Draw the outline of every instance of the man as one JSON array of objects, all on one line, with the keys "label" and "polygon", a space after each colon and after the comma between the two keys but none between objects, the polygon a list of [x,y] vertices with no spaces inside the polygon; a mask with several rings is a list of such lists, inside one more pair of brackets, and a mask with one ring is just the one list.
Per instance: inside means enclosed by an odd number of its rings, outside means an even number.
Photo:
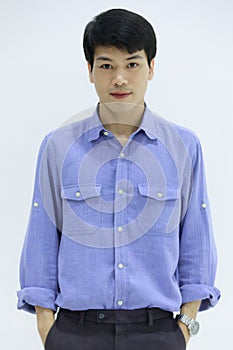
[{"label": "man", "polygon": [[151,112],[145,104],[144,98],[148,81],[153,78],[156,49],[156,38],[152,26],[142,17],[127,10],[113,9],[100,14],[86,26],[83,43],[91,83],[95,86],[99,101],[96,111],[84,120],[73,122],[50,133],[43,141],[39,153],[31,214],[21,258],[20,271],[21,289],[18,293],[18,308],[37,314],[38,331],[46,350],[102,349],[137,349],[180,350],[185,349],[190,337],[198,332],[197,312],[215,306],[220,294],[214,283],[216,268],[216,252],[212,230],[201,148],[198,138],[189,130],[168,122]]}]

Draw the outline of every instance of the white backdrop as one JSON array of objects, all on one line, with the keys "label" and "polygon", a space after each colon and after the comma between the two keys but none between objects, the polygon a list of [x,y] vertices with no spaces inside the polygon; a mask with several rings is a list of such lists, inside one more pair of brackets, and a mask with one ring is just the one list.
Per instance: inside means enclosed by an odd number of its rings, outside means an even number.
[{"label": "white backdrop", "polygon": [[81,3],[77,0],[0,0],[0,66],[1,102],[0,106],[1,126],[1,230],[0,264],[2,281],[0,298],[2,315],[0,319],[1,347],[7,349],[37,350],[42,349],[42,344],[37,333],[35,316],[16,309],[16,291],[19,287],[18,274],[18,266],[29,213],[33,187],[35,165],[39,144],[46,133],[58,126],[74,114],[95,105],[97,100],[93,87],[89,82],[82,47],[82,37],[84,26],[95,14],[113,7],[123,7],[142,14],[153,24],[157,32],[159,48],[154,80],[150,82],[146,100],[151,109],[157,111],[161,116],[192,129],[199,135],[203,146],[214,225],[219,258],[219,264],[216,284],[222,291],[222,299],[215,309],[199,314],[201,325],[200,335],[190,341],[189,349],[224,349],[228,350],[232,348],[231,329],[233,301],[231,293],[233,229],[231,201],[233,197],[232,136],[232,112],[233,50],[232,46],[233,24],[232,18],[233,10],[233,0],[146,0],[142,1],[118,0],[105,0]]}]

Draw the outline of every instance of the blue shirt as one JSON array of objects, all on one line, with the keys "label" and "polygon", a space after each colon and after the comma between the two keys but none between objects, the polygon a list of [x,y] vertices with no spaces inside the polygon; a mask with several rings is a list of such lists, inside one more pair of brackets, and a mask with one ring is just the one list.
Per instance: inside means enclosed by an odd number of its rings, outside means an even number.
[{"label": "blue shirt", "polygon": [[200,310],[204,310],[216,304],[221,293],[214,285],[216,266],[216,251],[212,229],[210,211],[200,142],[193,132],[162,119],[146,107],[140,126],[129,138],[127,144],[123,147],[113,134],[104,127],[99,118],[97,110],[88,118],[57,129],[46,136],[41,145],[38,158],[32,207],[20,263],[20,282],[21,288],[18,292],[18,308],[35,313],[35,305],[56,310],[60,307],[72,310],[101,309],[135,309],[149,307],[157,307],[170,311],[178,311],[181,304],[196,300],[202,300]]}]

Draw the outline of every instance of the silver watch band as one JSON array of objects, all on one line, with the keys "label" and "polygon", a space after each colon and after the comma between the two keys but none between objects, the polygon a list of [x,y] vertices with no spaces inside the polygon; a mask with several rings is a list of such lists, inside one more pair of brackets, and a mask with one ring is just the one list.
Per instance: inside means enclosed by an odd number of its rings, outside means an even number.
[{"label": "silver watch band", "polygon": [[177,320],[178,320],[185,324],[187,327],[189,331],[189,334],[192,336],[197,334],[199,330],[199,322],[195,320],[184,314],[181,314],[177,316]]}]

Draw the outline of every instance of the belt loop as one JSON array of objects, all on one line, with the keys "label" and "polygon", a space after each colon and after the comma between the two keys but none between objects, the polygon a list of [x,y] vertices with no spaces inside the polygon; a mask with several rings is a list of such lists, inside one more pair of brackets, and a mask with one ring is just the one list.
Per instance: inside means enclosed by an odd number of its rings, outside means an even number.
[{"label": "belt loop", "polygon": [[78,321],[79,325],[83,325],[84,324],[85,312],[86,311],[80,311],[79,318],[79,323]]},{"label": "belt loop", "polygon": [[147,308],[148,321],[148,325],[151,326],[153,325],[153,310],[151,308]]}]

